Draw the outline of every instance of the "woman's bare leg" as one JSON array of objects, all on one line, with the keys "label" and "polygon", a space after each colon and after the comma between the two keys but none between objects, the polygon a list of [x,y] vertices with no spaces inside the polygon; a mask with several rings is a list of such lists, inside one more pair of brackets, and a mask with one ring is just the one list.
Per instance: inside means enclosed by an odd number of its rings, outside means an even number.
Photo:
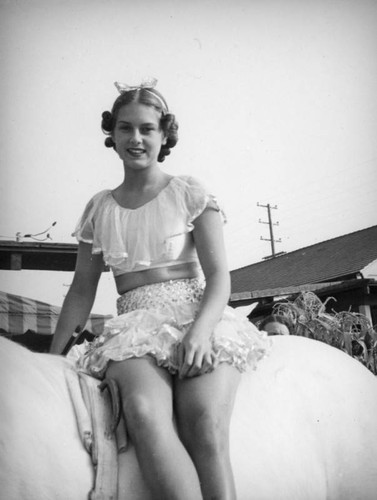
[{"label": "woman's bare leg", "polygon": [[229,454],[229,426],[240,375],[237,369],[225,363],[220,365],[211,373],[192,378],[175,381],[175,408],[180,436],[194,462],[199,475],[203,498],[207,500],[236,500],[236,494]]},{"label": "woman's bare leg", "polygon": [[142,358],[110,363],[106,376],[116,379],[120,388],[125,419],[128,432],[133,443],[143,476],[152,494],[153,499],[160,500],[202,500],[198,476],[193,463],[177,434],[173,422],[172,395],[172,379],[167,370],[157,367],[154,361],[149,358]]}]

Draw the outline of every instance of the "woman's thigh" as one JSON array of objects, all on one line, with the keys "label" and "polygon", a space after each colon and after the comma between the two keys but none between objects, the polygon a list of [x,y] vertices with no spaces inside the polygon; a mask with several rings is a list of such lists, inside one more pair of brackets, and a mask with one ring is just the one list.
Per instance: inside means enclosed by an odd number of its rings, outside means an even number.
[{"label": "woman's thigh", "polygon": [[106,375],[109,378],[114,378],[117,382],[120,389],[123,406],[127,414],[127,410],[132,413],[137,412],[161,416],[172,418],[173,413],[172,392],[172,377],[166,369],[157,366],[154,360],[148,357],[142,358],[132,358],[127,360],[116,362],[110,362]]},{"label": "woman's thigh", "polygon": [[233,408],[236,394],[241,375],[239,371],[234,367],[226,363],[221,363],[213,372],[196,377],[174,380],[174,393],[175,409],[180,427],[183,425],[190,425],[196,422],[199,417],[203,417],[211,424],[211,420],[225,429],[227,429]]}]

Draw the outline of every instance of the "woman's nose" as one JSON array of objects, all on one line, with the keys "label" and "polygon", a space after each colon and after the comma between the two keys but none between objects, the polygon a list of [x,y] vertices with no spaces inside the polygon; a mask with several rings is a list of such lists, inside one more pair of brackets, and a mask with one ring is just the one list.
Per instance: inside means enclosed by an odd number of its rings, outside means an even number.
[{"label": "woman's nose", "polygon": [[140,132],[138,130],[134,130],[133,134],[132,135],[131,139],[130,139],[132,144],[140,144],[141,142],[142,141]]}]

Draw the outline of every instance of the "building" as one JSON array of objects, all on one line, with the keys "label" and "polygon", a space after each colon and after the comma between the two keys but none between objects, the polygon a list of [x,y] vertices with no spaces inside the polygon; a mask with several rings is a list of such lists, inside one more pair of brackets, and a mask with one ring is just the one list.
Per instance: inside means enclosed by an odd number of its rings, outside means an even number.
[{"label": "building", "polygon": [[[52,339],[52,335],[55,329],[62,308],[47,303],[29,298],[0,291],[0,336],[4,336],[29,348],[35,351],[44,352],[48,352]],[[85,339],[90,340],[103,332],[105,324],[112,316],[91,313],[86,323],[81,330],[80,343]]]},{"label": "building", "polygon": [[[0,335],[11,339],[35,351],[44,352],[48,351],[61,309],[60,307],[30,298],[0,291]],[[74,271],[76,262],[78,245],[65,243],[12,241],[0,241],[0,270],[11,270],[15,272],[23,270],[63,271]],[[113,316],[91,313],[86,324],[82,325],[83,334],[79,340],[90,339],[102,332],[106,321]]]},{"label": "building", "polygon": [[248,317],[254,322],[271,313],[273,305],[279,300],[286,298],[290,300],[303,291],[312,291],[323,301],[330,296],[336,299],[329,302],[329,308],[338,311],[350,310],[361,313],[368,317],[373,325],[377,325],[377,225],[368,228],[325,241],[291,252],[231,271],[232,291],[230,303],[234,307],[257,304]]},{"label": "building", "polygon": [[42,242],[23,242],[8,240],[0,241],[0,269],[5,270],[40,270],[63,271],[74,271],[75,267],[78,244]]}]

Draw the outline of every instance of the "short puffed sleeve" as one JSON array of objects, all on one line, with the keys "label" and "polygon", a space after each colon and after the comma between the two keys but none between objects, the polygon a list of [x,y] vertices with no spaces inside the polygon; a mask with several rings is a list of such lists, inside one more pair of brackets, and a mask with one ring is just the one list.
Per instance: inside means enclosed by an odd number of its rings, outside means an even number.
[{"label": "short puffed sleeve", "polygon": [[[94,233],[95,221],[96,214],[103,203],[105,199],[109,192],[110,191],[106,190],[100,192],[93,196],[87,204],[83,213],[79,220],[73,233],[72,234],[79,242],[83,242],[93,244],[95,239]],[[96,249],[93,248],[94,253]]]},{"label": "short puffed sleeve", "polygon": [[184,180],[184,195],[187,214],[187,220],[188,230],[191,231],[194,229],[193,221],[198,217],[208,208],[218,211],[220,213],[223,223],[226,223],[226,216],[216,197],[198,180],[188,176],[183,178]]}]

